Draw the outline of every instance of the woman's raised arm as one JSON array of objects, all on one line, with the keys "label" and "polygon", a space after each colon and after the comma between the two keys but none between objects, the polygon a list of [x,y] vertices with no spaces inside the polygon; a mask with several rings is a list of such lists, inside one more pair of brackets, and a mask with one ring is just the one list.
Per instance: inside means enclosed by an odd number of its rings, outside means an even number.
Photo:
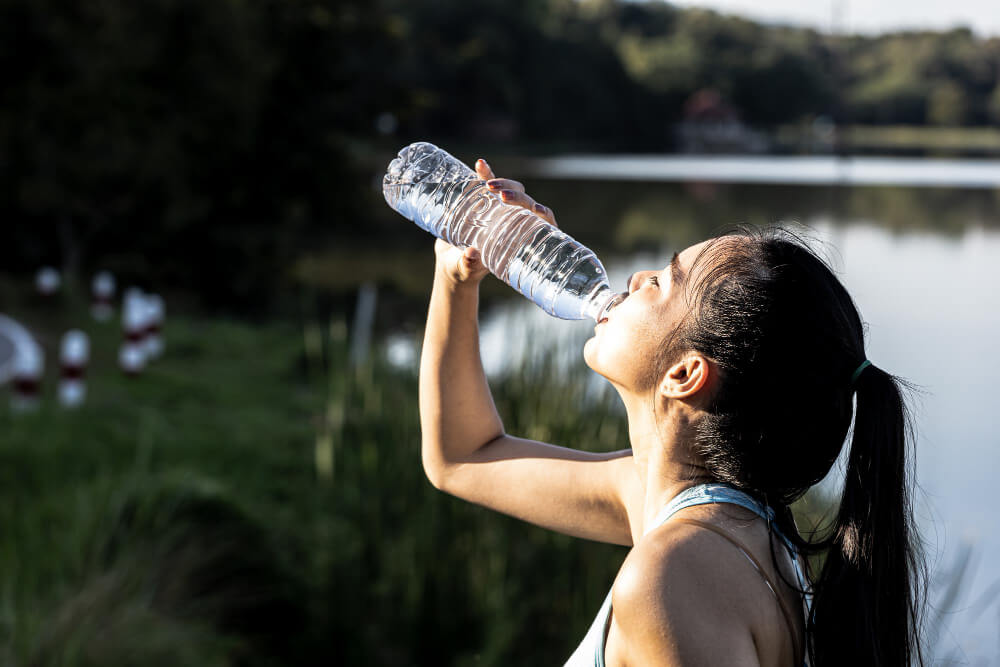
[{"label": "woman's raised arm", "polygon": [[[419,400],[422,436],[422,460],[427,477],[436,488],[481,505],[560,532],[596,540],[629,545],[634,541],[629,518],[641,516],[641,492],[629,450],[598,454],[507,436],[495,407],[481,362],[478,325],[478,285],[487,272],[474,249],[459,250],[440,240],[435,247],[437,261],[420,364]],[[526,206],[554,224],[551,210],[538,205],[526,195],[518,182],[495,178],[483,160],[475,164],[479,177],[498,181],[493,190],[506,192],[504,200]]]}]

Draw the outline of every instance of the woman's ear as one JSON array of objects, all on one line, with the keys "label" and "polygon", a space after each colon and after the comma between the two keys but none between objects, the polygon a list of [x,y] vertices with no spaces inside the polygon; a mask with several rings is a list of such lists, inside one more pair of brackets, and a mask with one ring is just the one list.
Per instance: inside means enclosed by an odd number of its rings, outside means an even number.
[{"label": "woman's ear", "polygon": [[679,399],[688,399],[693,397],[708,385],[712,375],[712,369],[706,357],[696,353],[691,353],[683,357],[677,362],[670,366],[660,384],[659,392],[664,398]]}]

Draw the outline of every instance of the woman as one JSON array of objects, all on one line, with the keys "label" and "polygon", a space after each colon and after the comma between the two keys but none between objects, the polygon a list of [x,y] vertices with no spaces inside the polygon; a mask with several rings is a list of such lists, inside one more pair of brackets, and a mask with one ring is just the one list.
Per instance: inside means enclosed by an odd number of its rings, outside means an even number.
[{"label": "woman", "polygon": [[[909,501],[908,422],[898,380],[866,360],[862,323],[851,298],[826,265],[793,235],[778,228],[723,236],[684,249],[666,265],[630,276],[626,298],[599,323],[584,349],[585,362],[614,385],[626,406],[631,449],[600,455],[507,436],[493,403],[480,361],[477,324],[478,284],[487,272],[473,248],[462,252],[438,240],[437,265],[420,367],[420,402],[423,468],[436,488],[478,504],[570,535],[632,546],[593,625],[567,665],[908,665],[921,660],[917,636],[920,569]],[[827,474],[840,452],[854,417],[843,497],[833,530],[824,538],[807,542],[797,531],[788,506]],[[551,210],[532,201],[518,182],[498,178],[481,159],[475,169],[506,201],[528,207],[555,224]],[[807,582],[804,555],[825,551],[822,570]]]}]

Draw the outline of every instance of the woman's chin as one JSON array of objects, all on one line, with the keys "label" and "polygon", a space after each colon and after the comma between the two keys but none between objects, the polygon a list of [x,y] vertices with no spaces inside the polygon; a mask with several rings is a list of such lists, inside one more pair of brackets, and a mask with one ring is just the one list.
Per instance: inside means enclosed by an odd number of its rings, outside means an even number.
[{"label": "woman's chin", "polygon": [[598,355],[597,350],[597,337],[595,336],[587,340],[584,345],[582,353],[585,364],[592,370],[602,375],[601,370],[596,363]]}]

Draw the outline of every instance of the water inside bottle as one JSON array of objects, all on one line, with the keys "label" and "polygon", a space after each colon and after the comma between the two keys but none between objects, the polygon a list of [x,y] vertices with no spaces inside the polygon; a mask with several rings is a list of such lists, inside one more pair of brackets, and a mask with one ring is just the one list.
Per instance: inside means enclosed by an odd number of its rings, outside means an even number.
[{"label": "water inside bottle", "polygon": [[604,268],[590,250],[528,210],[506,204],[479,179],[450,183],[387,183],[384,188],[387,200],[392,207],[427,231],[460,248],[472,246],[480,250],[483,262],[492,273],[551,314],[564,319],[598,318],[597,311],[602,309],[612,297]]},{"label": "water inside bottle", "polygon": [[481,181],[472,180],[453,182],[388,182],[388,175],[383,186],[384,196],[391,207],[426,231],[441,238],[440,228],[446,213],[453,207],[466,191]]},{"label": "water inside bottle", "polygon": [[566,319],[599,318],[615,302],[603,267],[593,252],[527,209],[506,203],[464,164],[432,145],[420,142],[404,148],[390,164],[383,182],[383,193],[390,206],[425,230],[457,247],[476,247],[480,252],[484,265],[495,275],[554,316]]}]

